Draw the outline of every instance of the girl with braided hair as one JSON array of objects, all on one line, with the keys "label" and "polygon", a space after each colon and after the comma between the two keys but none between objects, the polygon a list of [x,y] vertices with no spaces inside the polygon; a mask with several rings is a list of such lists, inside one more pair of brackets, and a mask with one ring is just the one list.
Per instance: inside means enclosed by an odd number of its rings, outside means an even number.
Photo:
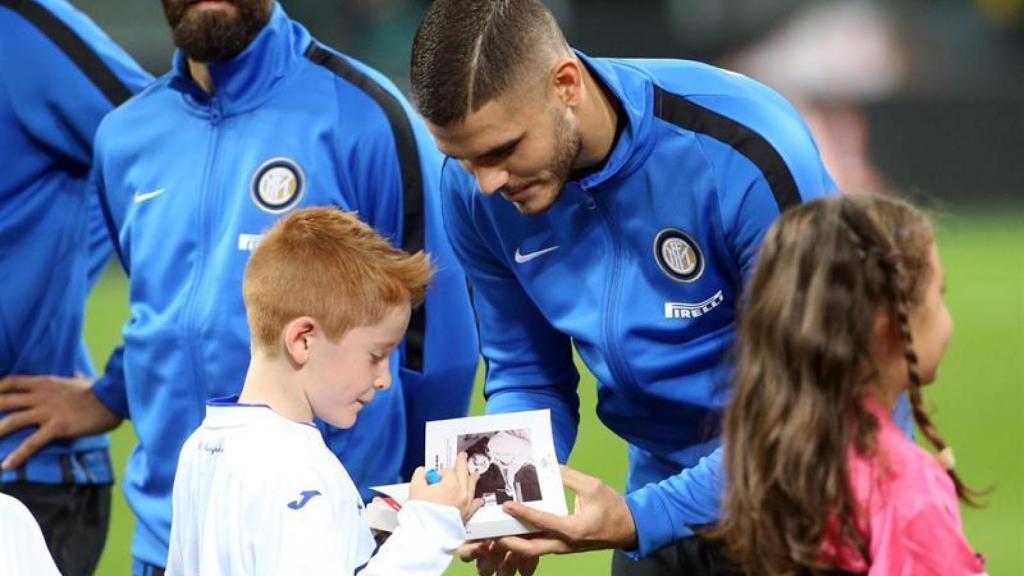
[{"label": "girl with braided hair", "polygon": [[[924,214],[902,200],[878,196],[840,196],[812,201],[787,211],[767,233],[749,289],[738,335],[734,393],[725,415],[724,436],[727,485],[719,534],[747,574],[783,575],[865,573],[874,576],[963,576],[983,573],[982,562],[967,543],[961,527],[957,498],[972,504],[971,494],[953,470],[952,454],[924,409],[920,387],[933,381],[953,328],[944,300],[944,275],[931,225]],[[909,392],[917,427],[939,453],[936,458],[916,445],[895,426],[890,411],[904,391]]]}]

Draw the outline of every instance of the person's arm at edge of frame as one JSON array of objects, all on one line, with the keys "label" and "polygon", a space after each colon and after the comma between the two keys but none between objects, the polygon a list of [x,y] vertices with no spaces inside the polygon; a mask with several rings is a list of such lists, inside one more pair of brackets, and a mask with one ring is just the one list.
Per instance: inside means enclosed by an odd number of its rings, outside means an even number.
[{"label": "person's arm at edge of frame", "polygon": [[[102,70],[92,74],[107,75],[101,87],[95,77],[85,75],[82,71],[72,77],[57,76],[47,71],[35,71],[37,82],[8,83],[7,88],[20,121],[26,130],[75,163],[88,169],[94,150],[93,143],[97,129],[108,112],[151,82],[153,78],[136,64],[126,52],[110,40],[96,25],[69,7],[73,11],[65,24],[82,40]],[[22,376],[13,375],[0,380],[0,400],[17,411],[0,420],[0,436],[29,425],[39,425],[40,429],[28,437],[0,465],[4,469],[17,468],[35,452],[56,438],[78,436],[107,431],[115,427],[121,420],[94,400],[89,379],[81,377]],[[32,43],[31,49],[60,51],[51,41]],[[26,112],[39,110],[39,101],[44,102],[48,115],[30,114]],[[43,57],[33,58],[23,49],[17,57],[29,61],[40,61]],[[86,366],[84,350],[76,350],[80,365]],[[93,217],[93,197],[87,199],[89,218]],[[92,172],[85,193],[93,195]],[[79,409],[97,408],[83,413],[93,417],[83,419]],[[90,225],[88,241],[93,242],[95,229]]]}]

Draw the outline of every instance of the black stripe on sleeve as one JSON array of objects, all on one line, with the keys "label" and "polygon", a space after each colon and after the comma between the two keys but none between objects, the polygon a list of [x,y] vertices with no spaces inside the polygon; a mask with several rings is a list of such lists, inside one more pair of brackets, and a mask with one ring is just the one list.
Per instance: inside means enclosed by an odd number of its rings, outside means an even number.
[{"label": "black stripe on sleeve", "polygon": [[655,85],[655,116],[687,130],[707,135],[733,148],[752,162],[760,170],[771,189],[780,212],[792,206],[800,204],[802,200],[795,180],[786,162],[776,149],[761,135],[733,119],[701,106],[686,98],[666,91]]},{"label": "black stripe on sleeve", "polygon": [[132,93],[128,88],[87,43],[66,24],[39,4],[30,0],[0,0],[0,6],[5,6],[19,14],[38,29],[63,51],[67,56],[105,97],[115,107],[131,97]]},{"label": "black stripe on sleeve", "polygon": [[[401,248],[413,254],[425,248],[424,196],[420,158],[412,126],[404,108],[398,98],[366,74],[356,68],[344,58],[313,42],[305,52],[305,56],[314,63],[326,68],[340,78],[359,88],[376,102],[384,112],[389,122],[395,142],[403,187],[403,220]],[[406,337],[405,368],[422,372],[426,326],[426,315],[425,306],[421,306],[413,312]]]},{"label": "black stripe on sleeve", "polygon": [[98,194],[102,214],[109,238],[114,248],[114,250],[125,274],[130,276],[130,269],[122,251],[119,230],[114,219],[105,187],[94,191]]}]

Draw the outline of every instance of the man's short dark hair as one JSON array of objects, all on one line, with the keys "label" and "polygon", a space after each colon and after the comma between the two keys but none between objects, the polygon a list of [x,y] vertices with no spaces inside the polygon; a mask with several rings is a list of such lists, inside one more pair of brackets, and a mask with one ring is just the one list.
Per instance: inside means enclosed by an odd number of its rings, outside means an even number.
[{"label": "man's short dark hair", "polygon": [[565,41],[551,13],[539,0],[437,0],[431,5],[419,27],[414,40],[411,61],[411,82],[415,101],[420,111],[431,123],[440,126],[463,120],[468,114],[513,87],[523,85],[528,73],[536,70],[530,65],[545,61],[553,51],[566,49]]}]

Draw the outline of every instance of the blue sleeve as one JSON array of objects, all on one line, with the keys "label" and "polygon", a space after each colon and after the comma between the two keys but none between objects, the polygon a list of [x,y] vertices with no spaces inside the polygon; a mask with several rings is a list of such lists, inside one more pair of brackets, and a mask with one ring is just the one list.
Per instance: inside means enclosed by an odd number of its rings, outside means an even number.
[{"label": "blue sleeve", "polygon": [[93,391],[98,400],[104,404],[107,408],[122,418],[130,418],[124,378],[123,363],[123,344],[117,347],[111,355],[106,366],[104,375],[95,381],[93,385]]},{"label": "blue sleeve", "polygon": [[92,186],[88,187],[89,197],[87,232],[88,236],[87,287],[90,292],[105,269],[113,253],[113,244],[97,191]]},{"label": "blue sleeve", "polygon": [[[86,16],[66,2],[28,1],[0,8],[0,32],[4,37],[4,45],[0,52],[0,65],[8,81],[3,83],[19,123],[30,136],[53,154],[86,173],[92,164],[94,136],[103,117],[115,107],[148,84],[153,79]],[[88,199],[88,285],[90,289],[109,258],[112,248],[100,210],[98,199],[91,193]],[[91,376],[94,370],[83,338],[76,352],[76,371]]]},{"label": "blue sleeve", "polygon": [[633,558],[643,557],[673,542],[694,534],[691,527],[712,524],[718,520],[724,482],[721,458],[723,451],[719,448],[699,461],[696,465],[660,482],[650,484],[626,495],[625,499],[632,515],[637,529],[637,549],[624,551]]},{"label": "blue sleeve", "polygon": [[5,84],[20,123],[31,136],[59,155],[80,166],[85,174],[91,163],[93,138],[100,121],[108,112],[149,83],[152,78],[83,14],[66,3],[38,2],[22,2],[15,12],[0,11],[0,21],[3,25],[5,46],[2,69],[16,80]]},{"label": "blue sleeve", "polygon": [[441,190],[442,212],[450,242],[471,283],[473,303],[477,316],[482,352],[486,365],[485,393],[488,414],[550,408],[557,454],[561,463],[566,461],[575,441],[579,421],[578,374],[573,360],[571,340],[550,325],[500,257],[489,248],[488,239],[473,218],[472,197],[477,193],[471,176],[449,159],[443,171]]},{"label": "blue sleeve", "polygon": [[402,239],[401,234],[403,203],[406,193],[396,146],[388,119],[382,115],[378,118],[368,119],[354,148],[349,148],[351,155],[342,167],[341,178],[349,180],[349,186],[356,196],[355,206],[360,218],[371,226],[394,246],[401,247]]},{"label": "blue sleeve", "polygon": [[[116,250],[122,266],[126,273],[129,269],[119,246],[118,230],[114,213],[115,208],[111,204],[106,192],[104,177],[105,154],[104,131],[101,127],[97,134],[93,166],[86,188],[90,198],[89,215],[90,221],[88,226],[90,249],[88,265],[90,287],[96,281],[111,253]],[[130,418],[123,368],[123,342],[112,353],[105,367],[104,375],[94,382],[93,391],[97,398],[111,411],[123,418]]]},{"label": "blue sleeve", "polygon": [[[87,235],[88,233],[87,291],[91,291],[109,261],[113,251],[113,245],[107,227],[98,195],[88,186],[89,193],[88,198],[89,205],[88,210]],[[87,376],[95,375],[95,370],[88,352],[84,334],[80,341],[77,353],[76,366],[76,371]]]}]

